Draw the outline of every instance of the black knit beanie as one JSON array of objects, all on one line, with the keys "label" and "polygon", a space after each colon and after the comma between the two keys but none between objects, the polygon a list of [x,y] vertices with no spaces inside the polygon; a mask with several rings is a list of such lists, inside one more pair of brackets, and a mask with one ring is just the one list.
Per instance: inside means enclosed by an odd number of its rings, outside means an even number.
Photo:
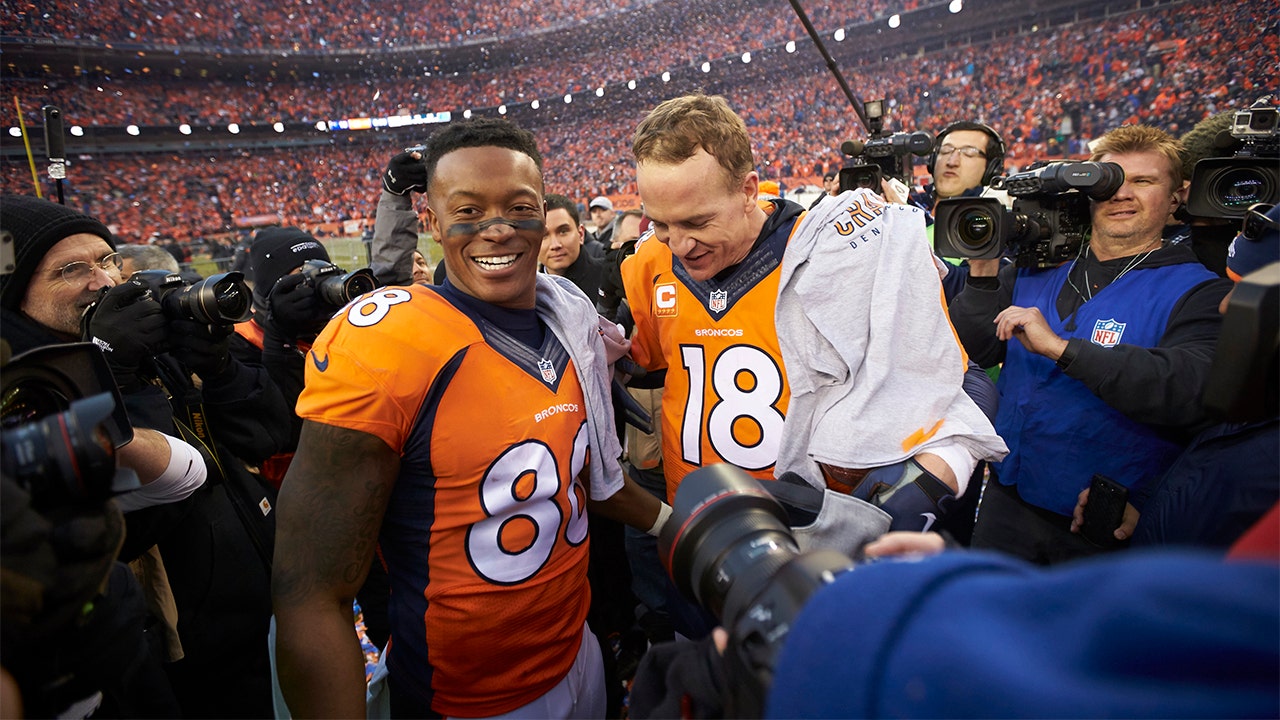
[{"label": "black knit beanie", "polygon": [[270,227],[257,232],[250,249],[250,261],[256,304],[260,307],[264,307],[271,290],[277,281],[311,258],[329,261],[329,256],[323,245],[313,237],[297,227]]},{"label": "black knit beanie", "polygon": [[0,306],[12,310],[19,309],[34,272],[45,255],[60,241],[70,236],[85,233],[99,236],[114,250],[116,246],[112,233],[102,222],[59,204],[35,197],[7,194],[0,197],[0,229],[12,234],[15,260],[13,271],[0,276]]}]

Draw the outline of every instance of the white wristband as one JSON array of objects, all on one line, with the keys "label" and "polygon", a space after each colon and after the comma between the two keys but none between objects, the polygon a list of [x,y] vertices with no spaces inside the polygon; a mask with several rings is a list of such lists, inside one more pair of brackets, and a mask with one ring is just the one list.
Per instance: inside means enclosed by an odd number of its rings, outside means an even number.
[{"label": "white wristband", "polygon": [[672,513],[672,508],[664,502],[661,505],[659,513],[652,526],[647,532],[648,535],[655,537],[659,535],[670,517]]}]

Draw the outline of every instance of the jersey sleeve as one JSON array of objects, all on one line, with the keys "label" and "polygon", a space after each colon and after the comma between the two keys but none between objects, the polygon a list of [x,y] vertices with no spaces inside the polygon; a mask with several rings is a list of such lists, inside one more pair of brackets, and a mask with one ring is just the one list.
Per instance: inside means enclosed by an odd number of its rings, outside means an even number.
[{"label": "jersey sleeve", "polygon": [[399,453],[402,449],[426,391],[435,375],[438,364],[433,359],[420,301],[412,302],[417,289],[396,287],[379,290],[353,302],[331,321],[315,342],[307,356],[305,388],[299,397],[296,411],[300,418],[375,435]]},{"label": "jersey sleeve", "polygon": [[653,298],[654,286],[653,279],[657,274],[657,259],[664,253],[670,252],[655,239],[651,238],[639,245],[636,252],[621,263],[621,271],[625,291],[635,325],[631,340],[631,356],[636,363],[648,370],[654,371],[666,368],[666,360],[662,352],[653,319]]}]

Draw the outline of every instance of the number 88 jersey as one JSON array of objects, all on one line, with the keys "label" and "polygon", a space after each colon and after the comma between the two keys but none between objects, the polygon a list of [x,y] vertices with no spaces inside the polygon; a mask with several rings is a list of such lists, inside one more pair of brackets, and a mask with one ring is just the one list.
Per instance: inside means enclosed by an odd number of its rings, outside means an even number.
[{"label": "number 88 jersey", "polygon": [[589,459],[583,398],[575,367],[550,331],[541,349],[528,348],[479,319],[469,316],[426,287],[381,289],[352,303],[320,336],[308,357],[307,385],[297,407],[300,417],[377,435],[402,454],[401,467],[382,525],[378,550],[390,574],[392,646],[387,662],[398,692],[407,692],[436,714],[486,717],[509,711],[536,699],[560,681],[576,657],[590,599],[586,575],[588,553],[584,490],[576,479]]},{"label": "number 88 jersey", "polygon": [[640,243],[635,254],[622,264],[622,274],[635,325],[631,350],[634,361],[651,371],[667,369],[662,400],[662,444],[668,498],[671,502],[682,478],[699,467],[722,462],[734,465],[761,479],[772,480],[790,393],[774,320],[782,257],[789,235],[798,222],[799,206],[791,203],[774,206],[761,240],[727,278],[699,282],[692,279],[666,246],[650,239]]}]

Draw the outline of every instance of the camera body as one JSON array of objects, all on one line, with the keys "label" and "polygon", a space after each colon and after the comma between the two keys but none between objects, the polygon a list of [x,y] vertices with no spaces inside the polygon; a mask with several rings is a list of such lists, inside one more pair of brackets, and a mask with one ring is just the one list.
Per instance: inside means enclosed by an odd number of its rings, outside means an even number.
[{"label": "camera body", "polygon": [[189,319],[203,324],[229,326],[248,320],[252,314],[252,298],[251,291],[243,279],[243,273],[236,271],[217,274],[189,285],[178,274],[162,270],[143,270],[134,273],[128,280],[144,285],[153,297],[161,306],[169,319]]},{"label": "camera body", "polygon": [[991,187],[1004,190],[1014,198],[1012,210],[1006,209],[994,198],[951,198],[939,200],[935,208],[935,248],[941,256],[977,259],[995,259],[1010,254],[1018,266],[1041,269],[1049,268],[1070,260],[1078,253],[1090,229],[1090,201],[1111,198],[1124,182],[1124,170],[1116,163],[1058,161],[1031,170],[995,180]]},{"label": "camera body", "polygon": [[725,717],[761,717],[779,653],[796,616],[813,593],[853,566],[853,560],[834,550],[801,551],[787,524],[787,511],[759,482],[736,467],[719,463],[695,471],[683,479],[674,500],[672,514],[658,540],[659,556],[681,593],[714,614],[728,632],[730,640],[725,657],[729,678]]},{"label": "camera body", "polygon": [[1189,191],[1187,212],[1196,217],[1236,220],[1244,216],[1249,207],[1257,203],[1277,203],[1280,199],[1280,125],[1280,110],[1267,106],[1265,97],[1249,109],[1235,112],[1230,133],[1237,150],[1233,156],[1201,159],[1194,167]]},{"label": "camera body", "polygon": [[371,269],[363,268],[346,273],[337,265],[318,259],[305,260],[301,267],[301,273],[307,278],[305,282],[314,288],[319,298],[325,303],[336,308],[342,307],[355,298],[372,291],[378,287],[378,283]]},{"label": "camera body", "polygon": [[933,149],[934,138],[930,133],[922,131],[890,133],[883,130],[883,100],[864,103],[870,137],[867,141],[847,141],[841,145],[841,151],[853,161],[839,171],[839,193],[863,187],[881,194],[881,179],[886,178],[895,178],[910,187],[913,177],[911,156],[927,156]]}]

